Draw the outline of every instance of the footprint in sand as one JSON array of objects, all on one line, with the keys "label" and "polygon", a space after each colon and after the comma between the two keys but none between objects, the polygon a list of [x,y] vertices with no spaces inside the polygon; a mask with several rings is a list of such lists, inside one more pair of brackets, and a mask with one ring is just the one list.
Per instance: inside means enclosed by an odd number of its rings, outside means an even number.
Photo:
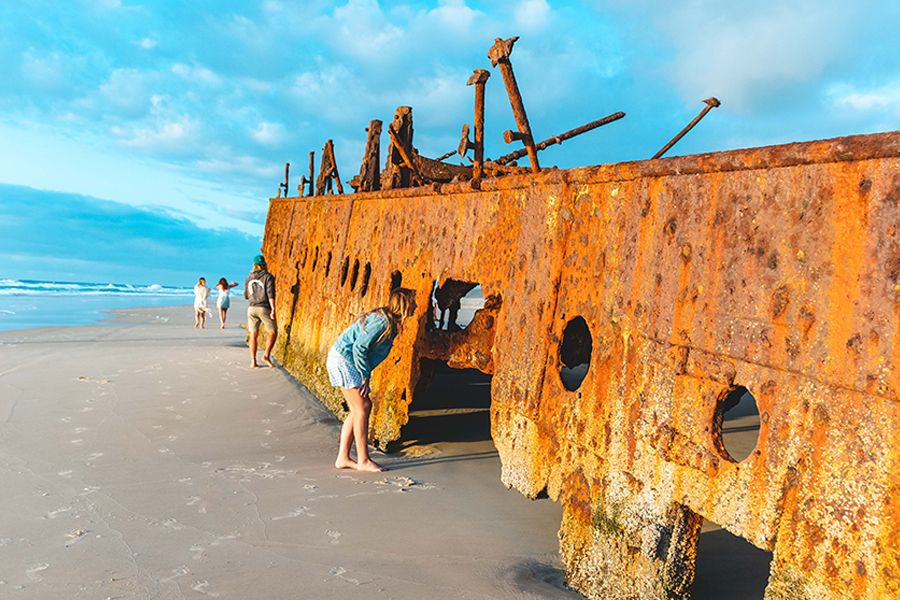
[{"label": "footprint in sand", "polygon": [[194,560],[201,560],[207,549],[203,546],[198,544],[191,546],[189,550],[193,553],[192,558]]},{"label": "footprint in sand", "polygon": [[329,570],[331,575],[336,578],[358,586],[361,582],[357,579],[345,576],[347,570],[342,567],[334,567]]},{"label": "footprint in sand", "polygon": [[167,583],[173,581],[178,578],[190,573],[190,570],[185,566],[183,565],[172,570],[173,575],[159,580],[163,583]]},{"label": "footprint in sand", "polygon": [[286,456],[282,455],[278,455],[274,457],[274,461],[277,463],[279,463],[283,462],[286,458]]},{"label": "footprint in sand", "polygon": [[80,439],[74,439],[70,441],[73,445],[82,445],[84,440],[79,438]]},{"label": "footprint in sand", "polygon": [[186,506],[192,506],[198,503],[201,499],[200,497],[196,496],[189,496],[187,504],[186,502]]},{"label": "footprint in sand", "polygon": [[286,515],[272,517],[271,520],[274,521],[301,516],[315,517],[315,514],[309,512],[309,507],[305,506],[300,506]]},{"label": "footprint in sand", "polygon": [[191,588],[193,590],[199,593],[215,598],[219,596],[219,594],[215,592],[208,591],[209,584],[207,580],[201,580],[199,581],[195,581]]},{"label": "footprint in sand", "polygon": [[154,425],[150,427],[155,430],[159,430],[163,429],[164,426],[162,425]]},{"label": "footprint in sand", "polygon": [[70,431],[75,434],[79,434],[83,433],[88,430],[87,429],[86,427],[79,427],[71,429],[73,430]]},{"label": "footprint in sand", "polygon": [[71,478],[72,474],[73,474],[73,470],[66,470],[62,471],[58,471],[57,475],[64,478]]},{"label": "footprint in sand", "polygon": [[62,507],[58,509],[49,512],[44,515],[43,519],[54,519],[60,514],[73,510],[73,507],[69,506],[65,507]]},{"label": "footprint in sand", "polygon": [[326,534],[329,538],[331,544],[336,545],[340,543],[340,538],[343,534],[341,532],[334,530],[326,530]]},{"label": "footprint in sand", "polygon": [[305,484],[303,487],[304,490],[311,491],[317,489],[318,486],[314,484]]},{"label": "footprint in sand", "polygon": [[87,458],[89,461],[93,461],[105,455],[104,454],[103,452],[95,452],[90,454]]},{"label": "footprint in sand", "polygon": [[29,580],[34,581],[42,581],[42,575],[40,574],[51,566],[47,563],[40,563],[26,570],[26,574]]},{"label": "footprint in sand", "polygon": [[64,543],[65,547],[69,547],[78,541],[90,531],[82,529],[77,529],[65,535],[70,541]]},{"label": "footprint in sand", "polygon": [[161,523],[164,527],[177,531],[182,530],[184,527],[173,518],[169,518]]},{"label": "footprint in sand", "polygon": [[60,418],[60,421],[67,423],[71,422],[71,417],[67,417],[69,416]]}]

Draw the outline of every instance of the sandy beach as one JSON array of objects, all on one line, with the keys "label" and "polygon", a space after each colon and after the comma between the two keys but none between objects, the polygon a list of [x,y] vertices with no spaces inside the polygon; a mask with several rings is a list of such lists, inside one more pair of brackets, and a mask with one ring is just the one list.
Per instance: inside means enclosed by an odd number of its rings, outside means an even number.
[{"label": "sandy beach", "polygon": [[[279,369],[249,369],[242,328],[243,304],[235,303],[228,329],[220,330],[214,317],[205,331],[194,331],[189,307],[119,310],[112,321],[101,325],[0,332],[0,598],[78,598],[581,598],[565,587],[557,556],[557,533],[562,509],[549,500],[530,501],[499,483],[499,461],[489,437],[484,382],[463,379],[441,387],[445,394],[469,394],[449,410],[439,402],[412,413],[407,435],[398,452],[373,456],[391,470],[379,475],[333,469],[339,424],[312,395]],[[761,598],[766,575],[766,553],[734,545],[732,536],[709,525],[701,539],[696,597]]]}]

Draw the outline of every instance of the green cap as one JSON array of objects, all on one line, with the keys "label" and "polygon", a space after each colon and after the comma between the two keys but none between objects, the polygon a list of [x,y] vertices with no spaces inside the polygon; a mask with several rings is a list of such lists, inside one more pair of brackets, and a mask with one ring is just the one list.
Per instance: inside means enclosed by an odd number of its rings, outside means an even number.
[{"label": "green cap", "polygon": [[263,255],[256,255],[253,260],[253,264],[256,265],[264,266],[267,264]]}]

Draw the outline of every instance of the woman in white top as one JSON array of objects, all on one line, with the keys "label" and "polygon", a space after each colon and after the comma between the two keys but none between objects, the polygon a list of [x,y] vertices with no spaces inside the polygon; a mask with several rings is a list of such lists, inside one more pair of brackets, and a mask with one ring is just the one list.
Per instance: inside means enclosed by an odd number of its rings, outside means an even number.
[{"label": "woman in white top", "polygon": [[226,278],[221,278],[215,288],[218,290],[218,296],[216,302],[219,314],[221,328],[225,328],[225,323],[228,309],[230,306],[230,289],[235,287],[239,284],[236,282],[229,283]]},{"label": "woman in white top", "polygon": [[195,328],[205,328],[205,319],[207,310],[207,306],[210,290],[206,285],[206,281],[204,277],[200,277],[197,284],[194,287],[194,297]]}]

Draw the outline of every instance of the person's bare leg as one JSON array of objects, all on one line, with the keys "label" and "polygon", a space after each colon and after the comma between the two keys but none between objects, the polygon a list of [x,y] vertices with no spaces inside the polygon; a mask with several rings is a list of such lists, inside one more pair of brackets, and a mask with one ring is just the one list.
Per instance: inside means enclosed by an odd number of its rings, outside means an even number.
[{"label": "person's bare leg", "polygon": [[[355,469],[357,465],[350,457],[350,446],[353,439],[352,410],[345,418],[341,430],[338,454],[334,464],[336,468],[341,469],[348,468]],[[344,388],[341,389],[346,398],[346,392]]]},{"label": "person's bare leg", "polygon": [[225,326],[225,315],[226,309],[220,307],[218,313],[219,311],[220,324],[220,328],[224,328]]},{"label": "person's bare leg", "polygon": [[271,353],[274,347],[277,335],[277,331],[273,330],[273,331],[268,332],[267,341],[264,355],[263,356],[264,361],[271,367],[276,367],[271,358]]},{"label": "person's bare leg", "polygon": [[349,389],[341,388],[350,409],[352,422],[353,435],[356,443],[357,457],[356,469],[360,471],[377,472],[386,470],[369,458],[368,447],[368,425],[371,408],[371,401],[360,394],[360,390],[356,388]]},{"label": "person's bare leg", "polygon": [[249,331],[249,348],[251,356],[251,368],[256,368],[259,366],[257,362],[257,331]]},{"label": "person's bare leg", "polygon": [[199,326],[200,322],[200,315],[199,311],[195,308],[195,324],[194,326],[196,330]]},{"label": "person's bare leg", "polygon": [[199,312],[200,320],[200,328],[205,328],[206,309],[202,310],[204,311]]}]

